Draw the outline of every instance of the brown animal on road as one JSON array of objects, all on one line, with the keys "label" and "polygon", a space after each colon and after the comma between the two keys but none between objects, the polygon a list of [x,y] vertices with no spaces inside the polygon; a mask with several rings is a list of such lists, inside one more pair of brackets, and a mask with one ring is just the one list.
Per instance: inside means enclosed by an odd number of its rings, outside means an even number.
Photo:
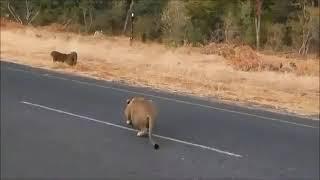
[{"label": "brown animal on road", "polygon": [[[152,138],[152,131],[155,125],[155,121],[158,113],[158,111],[152,100],[149,100],[143,97],[134,97],[130,99],[127,99],[127,104],[125,108],[124,112],[126,119],[126,124],[131,125],[135,128],[139,130],[137,134],[138,138],[146,135],[148,134],[150,142],[153,145],[154,149],[158,149],[159,145],[154,142]],[[148,133],[148,129],[149,131],[149,135]]]}]

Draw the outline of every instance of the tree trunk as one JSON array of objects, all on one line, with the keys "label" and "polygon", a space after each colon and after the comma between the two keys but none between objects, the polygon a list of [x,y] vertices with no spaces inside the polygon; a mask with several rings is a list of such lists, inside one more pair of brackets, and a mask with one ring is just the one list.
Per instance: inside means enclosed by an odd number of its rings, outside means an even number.
[{"label": "tree trunk", "polygon": [[[225,42],[227,42],[228,44],[229,39],[228,34],[229,36],[229,26],[228,22],[224,22],[224,28]],[[227,21],[229,20],[224,20]]]},{"label": "tree trunk", "polygon": [[299,50],[299,54],[303,55],[307,55],[306,54],[309,48],[309,42],[311,37],[310,36],[310,30],[307,25],[309,21],[311,21],[310,17],[308,17],[306,6],[306,1],[303,1],[301,2],[303,14],[302,31],[302,41],[301,46]]},{"label": "tree trunk", "polygon": [[310,30],[309,32],[308,30],[307,35],[304,35],[302,44],[299,50],[299,54],[304,55],[306,55],[308,51],[311,37],[310,34]]},{"label": "tree trunk", "polygon": [[27,24],[29,22],[30,16],[29,5],[28,0],[25,1],[26,5],[26,17],[25,17]]},{"label": "tree trunk", "polygon": [[86,9],[82,9],[83,13],[83,17],[85,28],[86,33],[87,32],[87,28],[86,15]]},{"label": "tree trunk", "polygon": [[256,47],[258,51],[260,47],[260,32],[261,16],[261,12],[263,1],[264,0],[256,0],[255,9],[256,13],[255,14],[255,21],[256,37]]},{"label": "tree trunk", "polygon": [[89,23],[88,31],[90,31],[90,30],[92,26],[93,20],[92,13],[92,9],[89,9],[90,25]]},{"label": "tree trunk", "polygon": [[124,34],[126,32],[128,20],[129,20],[130,12],[132,12],[132,8],[134,3],[134,0],[131,0],[130,6],[127,12],[127,14],[124,26],[122,34],[123,33]]},{"label": "tree trunk", "polygon": [[310,45],[310,42],[311,38],[308,38],[308,41],[306,43],[305,54],[308,54],[309,49]]},{"label": "tree trunk", "polygon": [[256,47],[258,51],[260,48],[260,23],[261,21],[260,20],[261,16],[257,16],[259,17],[255,17],[255,22],[256,36]]}]

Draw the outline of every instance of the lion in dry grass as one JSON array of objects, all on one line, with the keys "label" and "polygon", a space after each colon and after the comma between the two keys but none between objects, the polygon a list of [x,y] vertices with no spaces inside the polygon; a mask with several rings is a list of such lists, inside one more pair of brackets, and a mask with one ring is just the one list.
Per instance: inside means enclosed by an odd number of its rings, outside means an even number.
[{"label": "lion in dry grass", "polygon": [[70,53],[69,54],[61,53],[57,51],[52,51],[50,54],[53,60],[53,62],[60,62],[64,63],[64,62],[71,66],[73,66],[77,64],[77,53],[74,51],[73,51]]}]

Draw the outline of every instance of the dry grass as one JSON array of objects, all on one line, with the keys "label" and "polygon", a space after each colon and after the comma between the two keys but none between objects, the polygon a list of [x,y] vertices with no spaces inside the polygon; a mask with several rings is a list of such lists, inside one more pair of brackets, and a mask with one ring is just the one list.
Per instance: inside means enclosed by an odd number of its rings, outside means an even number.
[{"label": "dry grass", "polygon": [[[297,75],[302,76],[306,75],[315,76],[320,76],[319,67],[319,59],[314,55],[307,57],[301,57],[298,55],[295,56],[296,58],[281,57],[280,52],[278,56],[270,55],[270,52],[266,53],[267,54],[258,53],[249,46],[244,45],[226,44],[220,44],[212,43],[202,48],[201,53],[206,54],[215,54],[223,56],[227,60],[227,64],[231,65],[234,69],[244,71],[266,71],[287,72],[291,72]],[[295,65],[293,66],[289,64]]]},{"label": "dry grass", "polygon": [[[249,72],[239,71],[228,65],[228,61],[222,56],[211,54],[204,54],[200,52],[199,48],[193,48],[187,47],[175,49],[167,49],[166,47],[156,44],[147,44],[137,43],[131,48],[127,38],[116,37],[112,38],[109,37],[96,39],[91,36],[81,36],[76,34],[59,32],[53,32],[46,29],[37,29],[30,27],[14,27],[4,26],[2,22],[1,27],[1,58],[18,63],[64,72],[75,73],[101,79],[116,80],[124,80],[129,83],[173,91],[177,91],[202,96],[218,97],[222,99],[243,102],[249,102],[273,107],[278,109],[282,109],[302,115],[312,115],[319,114],[319,75],[307,75],[311,66],[313,71],[319,72],[319,61],[311,61],[301,62],[301,75],[290,73],[282,73],[265,71],[259,72]],[[67,53],[75,50],[78,54],[78,63],[74,68],[60,63],[54,64],[51,59],[50,54],[51,50],[56,50]],[[273,56],[268,56],[258,55],[265,59],[269,59]]]}]

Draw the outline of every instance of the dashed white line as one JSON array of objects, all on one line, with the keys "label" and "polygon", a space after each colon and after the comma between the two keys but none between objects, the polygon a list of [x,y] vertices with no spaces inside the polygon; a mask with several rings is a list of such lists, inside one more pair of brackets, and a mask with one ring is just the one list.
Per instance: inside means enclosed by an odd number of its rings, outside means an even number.
[{"label": "dashed white line", "polygon": [[[108,122],[99,120],[85,116],[80,115],[68,112],[54,108],[49,107],[42,105],[29,102],[25,101],[20,101],[20,103],[28,105],[55,112],[75,117],[82,119],[99,123],[123,129],[130,131],[134,131],[136,132],[137,130],[123,126]],[[173,138],[160,135],[154,134],[154,136],[160,138],[172,141],[179,143],[196,147],[213,151],[223,154],[235,157],[241,158],[243,156],[241,155],[225,151],[211,147],[194,143],[189,142]]]},{"label": "dashed white line", "polygon": [[65,78],[60,77],[48,74],[38,74],[28,71],[8,67],[8,69],[15,71],[23,72],[46,77],[53,78],[66,81],[69,81],[89,86],[98,87],[106,89],[111,89],[117,91],[129,93],[151,97],[165,100],[179,103],[191,105],[210,109],[222,111],[241,115],[254,117],[267,120],[283,123],[297,126],[310,128],[319,129],[319,127],[293,122],[280,119],[262,116],[249,113],[232,110],[206,105],[180,100],[149,94],[140,92],[132,91],[124,89],[114,87],[99,85],[92,83],[77,80]]}]

